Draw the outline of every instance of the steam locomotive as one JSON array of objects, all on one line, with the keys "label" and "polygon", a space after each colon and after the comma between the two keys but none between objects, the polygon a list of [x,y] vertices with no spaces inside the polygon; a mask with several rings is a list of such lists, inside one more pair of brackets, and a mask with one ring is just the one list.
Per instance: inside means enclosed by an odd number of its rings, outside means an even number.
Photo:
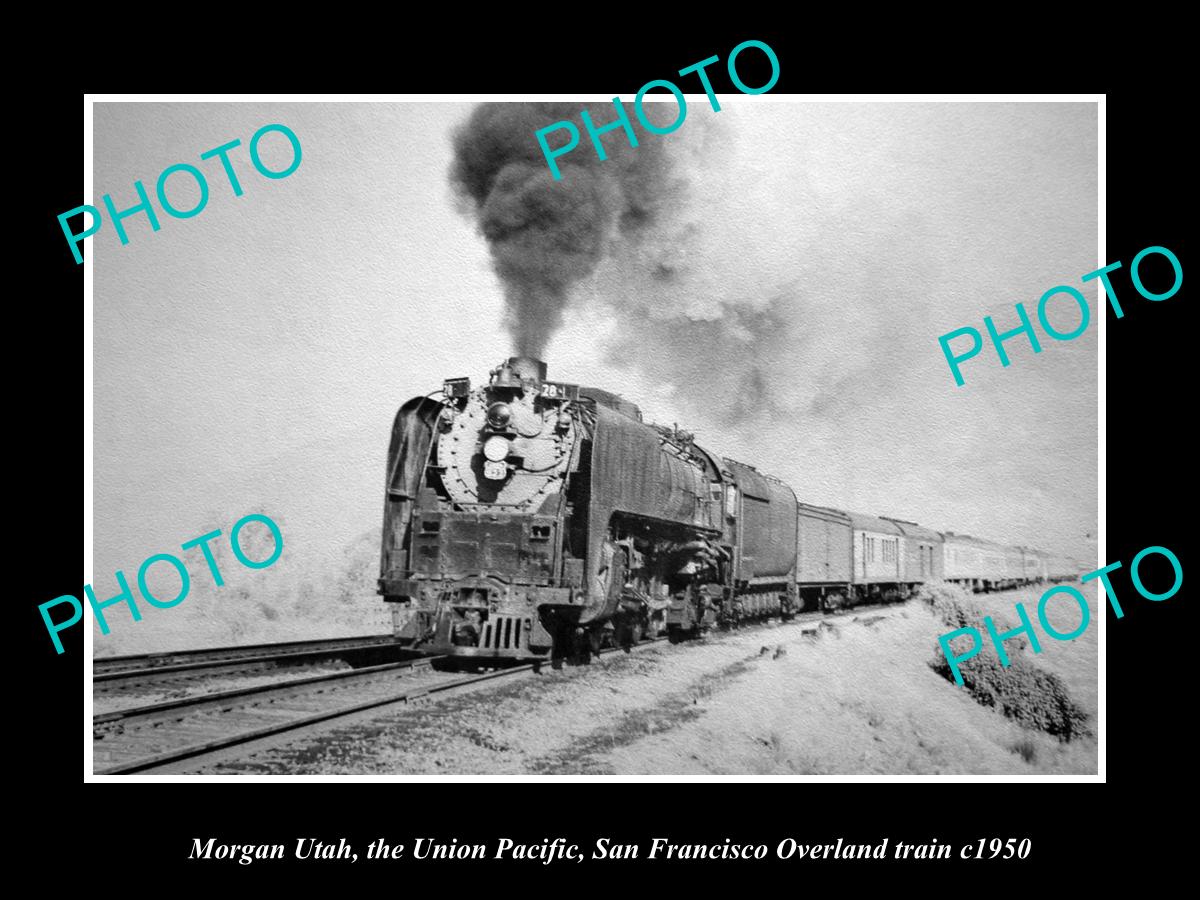
[{"label": "steam locomotive", "polygon": [[488,663],[592,652],[608,642],[626,646],[646,634],[691,635],[716,625],[907,597],[922,582],[945,579],[982,591],[1073,577],[1080,568],[1064,557],[932,530],[907,521],[840,511],[799,502],[790,486],[752,467],[705,450],[687,431],[645,423],[637,406],[608,391],[548,380],[544,361],[514,356],[490,372],[488,383],[473,389],[467,378],[448,379],[440,392],[409,400],[396,415],[388,453],[379,594],[392,605],[396,638],[424,651]]}]

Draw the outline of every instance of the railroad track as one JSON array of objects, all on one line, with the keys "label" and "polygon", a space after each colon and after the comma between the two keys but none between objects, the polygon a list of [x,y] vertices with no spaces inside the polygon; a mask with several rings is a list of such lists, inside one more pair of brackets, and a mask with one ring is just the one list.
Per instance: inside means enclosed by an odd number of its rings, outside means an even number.
[{"label": "railroad track", "polygon": [[[289,731],[297,730],[379,707],[408,702],[435,695],[460,692],[489,681],[535,673],[553,661],[544,660],[466,676],[434,671],[431,664],[444,657],[426,657],[407,661],[215,693],[204,694],[93,715],[93,764],[97,775],[145,772]],[[666,636],[646,639],[629,650],[634,651],[667,640]],[[603,648],[598,655],[623,652],[625,648]]]},{"label": "railroad track", "polygon": [[390,635],[289,642],[162,653],[97,658],[93,660],[93,694],[135,693],[153,688],[169,687],[226,675],[234,676],[254,674],[286,667],[309,665],[332,660],[343,660],[353,665],[376,665],[415,657],[419,654],[402,646]]},{"label": "railroad track", "polygon": [[299,728],[366,709],[434,692],[450,679],[438,678],[431,665],[439,656],[411,660],[187,697],[93,715],[93,760],[96,774],[118,774],[149,770],[273,734]]},{"label": "railroad track", "polygon": [[[466,691],[482,683],[537,673],[550,659],[466,676],[434,671],[432,664],[443,657],[422,658],[177,699],[99,714],[93,717],[93,766],[96,775],[148,772],[186,760],[196,761],[229,748],[292,731],[297,731],[368,710],[429,697]],[[804,626],[848,616],[853,611],[800,613],[786,624],[801,626],[802,635],[812,630]],[[640,650],[669,639],[663,636],[646,639],[630,648],[604,647],[598,655]],[[853,612],[875,608],[859,606]]]}]

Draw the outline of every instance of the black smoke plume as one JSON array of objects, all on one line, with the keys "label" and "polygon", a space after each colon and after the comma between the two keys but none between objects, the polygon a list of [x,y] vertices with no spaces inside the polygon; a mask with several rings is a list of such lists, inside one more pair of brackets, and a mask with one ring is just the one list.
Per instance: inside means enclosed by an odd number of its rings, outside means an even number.
[{"label": "black smoke plume", "polygon": [[[633,149],[622,129],[601,136],[608,158],[601,162],[582,123],[580,108],[586,108],[599,128],[616,120],[615,106],[556,103],[522,104],[480,104],[454,138],[455,156],[450,181],[468,204],[491,249],[494,266],[504,285],[508,327],[520,354],[541,357],[552,334],[560,326],[573,286],[590,275],[614,241],[636,239],[638,234],[652,227],[671,190],[669,167],[662,149],[662,139],[633,127],[641,143]],[[558,121],[571,121],[581,131],[578,147],[557,159],[562,178],[555,181],[534,132]],[[558,147],[568,139],[566,130],[549,133],[550,147]],[[632,103],[625,106],[632,120]]]}]

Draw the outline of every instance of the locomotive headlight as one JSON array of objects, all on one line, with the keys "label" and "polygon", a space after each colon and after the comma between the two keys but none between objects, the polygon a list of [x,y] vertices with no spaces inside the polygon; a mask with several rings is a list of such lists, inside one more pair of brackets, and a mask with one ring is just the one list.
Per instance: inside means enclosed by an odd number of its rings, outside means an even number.
[{"label": "locomotive headlight", "polygon": [[490,461],[497,462],[504,460],[508,455],[510,448],[510,441],[505,437],[496,435],[487,439],[483,446],[483,452],[486,459]]},{"label": "locomotive headlight", "polygon": [[507,403],[501,402],[495,402],[488,409],[486,417],[488,423],[493,429],[500,430],[508,427],[512,419],[512,409]]}]

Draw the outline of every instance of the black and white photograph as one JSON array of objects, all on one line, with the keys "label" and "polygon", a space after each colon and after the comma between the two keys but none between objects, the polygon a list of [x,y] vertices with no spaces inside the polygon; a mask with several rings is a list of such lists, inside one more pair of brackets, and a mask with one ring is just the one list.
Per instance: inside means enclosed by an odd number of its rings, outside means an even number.
[{"label": "black and white photograph", "polygon": [[[63,220],[63,253],[85,255],[91,304],[89,588],[43,611],[48,646],[70,627],[84,631],[91,736],[88,780],[241,779],[671,778],[676,780],[1026,776],[1101,781],[1101,623],[1110,605],[1100,578],[1102,453],[1100,324],[1111,304],[1103,253],[1103,131],[1096,97],[823,98],[733,91],[716,96],[679,77],[681,89],[603,99],[103,98],[91,105],[90,208]],[[1174,256],[1155,251],[1111,274],[1126,307],[1144,303],[1128,282],[1132,266],[1150,294],[1170,290]]]}]

